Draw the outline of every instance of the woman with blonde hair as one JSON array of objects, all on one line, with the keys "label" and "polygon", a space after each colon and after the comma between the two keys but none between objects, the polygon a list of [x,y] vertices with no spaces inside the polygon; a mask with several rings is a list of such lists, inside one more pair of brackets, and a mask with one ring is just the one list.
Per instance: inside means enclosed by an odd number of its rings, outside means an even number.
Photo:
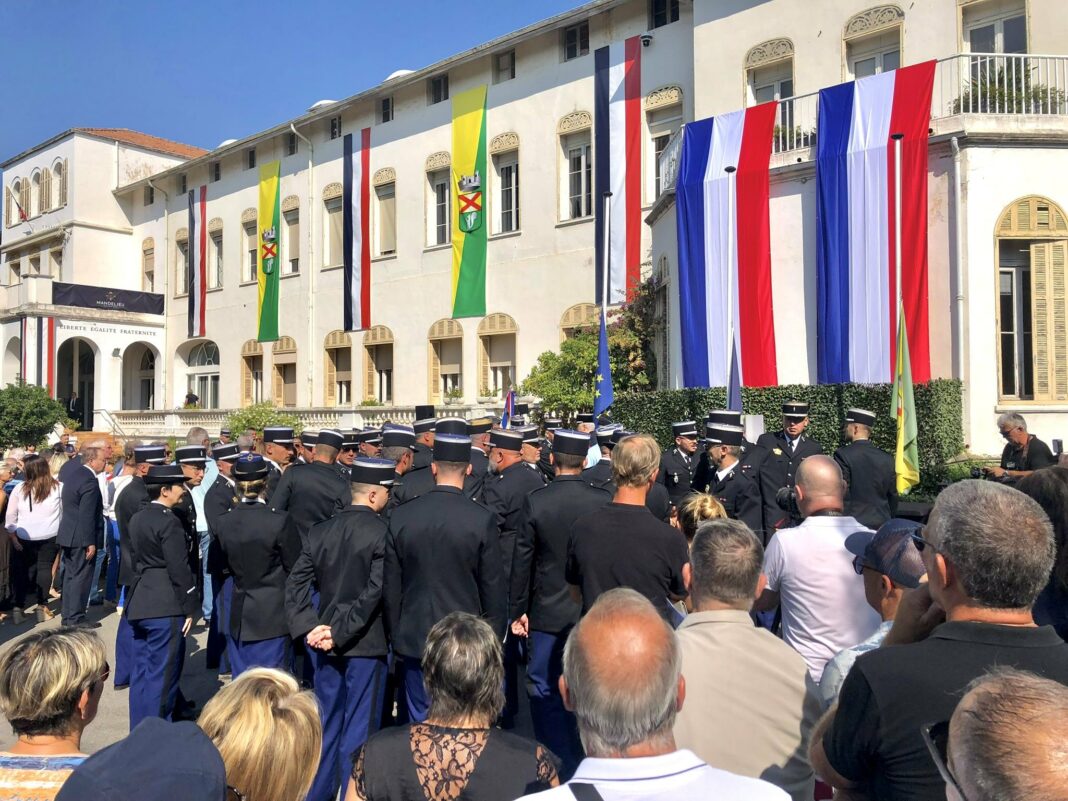
[{"label": "woman with blonde hair", "polygon": [[78,628],[63,627],[29,634],[0,655],[0,710],[13,728],[18,741],[0,756],[0,798],[53,799],[73,769],[87,757],[81,750],[82,732],[95,718],[103,688],[110,672],[103,643],[94,632]]},{"label": "woman with blonde hair", "polygon": [[691,543],[700,524],[708,520],[726,518],[727,514],[721,502],[712,495],[705,493],[692,492],[686,496],[678,508],[678,527],[683,531],[688,543]]},{"label": "woman with blonde hair", "polygon": [[308,793],[318,766],[322,737],[318,706],[312,693],[301,689],[296,680],[284,671],[266,668],[252,668],[221,689],[205,706],[197,723],[219,750],[225,764],[227,785],[235,789],[240,797],[252,801],[301,801]]}]

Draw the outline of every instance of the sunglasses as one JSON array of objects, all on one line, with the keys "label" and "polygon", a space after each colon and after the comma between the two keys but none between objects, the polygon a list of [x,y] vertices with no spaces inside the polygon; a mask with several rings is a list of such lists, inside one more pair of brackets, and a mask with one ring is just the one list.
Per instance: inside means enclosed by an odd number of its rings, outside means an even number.
[{"label": "sunglasses", "polygon": [[853,568],[858,576],[862,576],[865,569],[875,570],[865,563],[863,557],[858,555],[853,559]]},{"label": "sunglasses", "polygon": [[964,801],[968,801],[958,781],[949,768],[948,757],[949,720],[936,723],[928,724],[922,727],[921,731],[925,744],[940,775],[947,785],[953,787],[956,792]]},{"label": "sunglasses", "polygon": [[923,537],[926,527],[921,528],[915,533],[910,536],[918,551],[922,552],[929,547],[934,553],[939,553],[945,555],[942,550]]}]

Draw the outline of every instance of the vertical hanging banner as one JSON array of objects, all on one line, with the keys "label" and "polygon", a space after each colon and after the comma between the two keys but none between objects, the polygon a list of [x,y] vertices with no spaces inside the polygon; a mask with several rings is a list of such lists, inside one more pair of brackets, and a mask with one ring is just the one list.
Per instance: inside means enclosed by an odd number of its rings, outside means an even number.
[{"label": "vertical hanging banner", "polygon": [[371,276],[369,222],[369,164],[371,128],[363,128],[355,142],[352,133],[344,136],[343,183],[344,319],[344,331],[357,331],[370,328],[370,280]]},{"label": "vertical hanging banner", "polygon": [[205,308],[206,294],[207,219],[206,214],[206,185],[202,185],[198,190],[189,190],[188,195],[188,227],[189,237],[187,247],[188,336],[190,338],[206,337]]},{"label": "vertical hanging banner", "polygon": [[598,304],[602,303],[605,217],[602,199],[608,190],[612,193],[608,213],[611,217],[609,252],[608,304],[620,304],[631,298],[640,280],[642,220],[641,213],[641,152],[642,130],[641,83],[641,37],[633,36],[624,41],[614,42],[595,51],[595,198],[595,297]]},{"label": "vertical hanging banner", "polygon": [[454,96],[452,102],[452,244],[453,260],[452,283],[452,318],[484,316],[486,312],[486,279],[487,227],[484,220],[484,203],[483,184],[486,174],[486,86],[482,85]]},{"label": "vertical hanging banner", "polygon": [[258,276],[258,309],[257,342],[278,341],[279,277],[281,260],[279,252],[280,200],[279,184],[280,162],[274,161],[261,165],[260,172],[258,222],[259,249],[257,258]]}]

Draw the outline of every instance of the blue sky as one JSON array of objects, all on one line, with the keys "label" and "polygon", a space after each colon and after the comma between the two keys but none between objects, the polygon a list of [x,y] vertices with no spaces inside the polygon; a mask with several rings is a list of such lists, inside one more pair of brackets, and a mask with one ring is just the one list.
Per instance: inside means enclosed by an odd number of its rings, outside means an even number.
[{"label": "blue sky", "polygon": [[0,162],[70,127],[126,127],[204,147],[214,147],[226,138],[240,138],[302,113],[320,98],[340,99],[375,85],[398,68],[415,69],[581,4],[583,0],[505,0],[461,3],[444,0],[258,0],[231,0],[168,2],[157,0],[0,0],[0,36],[3,64],[0,85]]}]

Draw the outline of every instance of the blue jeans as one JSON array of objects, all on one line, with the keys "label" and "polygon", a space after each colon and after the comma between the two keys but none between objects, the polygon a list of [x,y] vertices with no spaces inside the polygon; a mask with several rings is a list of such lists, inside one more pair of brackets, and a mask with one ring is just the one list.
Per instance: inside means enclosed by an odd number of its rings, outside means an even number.
[{"label": "blue jeans", "polygon": [[211,620],[213,607],[213,594],[212,579],[208,572],[208,553],[211,540],[210,531],[198,531],[199,539],[200,556],[202,579],[202,616],[206,622]]},{"label": "blue jeans", "polygon": [[104,600],[118,602],[118,576],[120,560],[120,547],[118,526],[116,521],[108,520],[109,525],[106,531],[105,549],[108,561],[105,580]]}]

